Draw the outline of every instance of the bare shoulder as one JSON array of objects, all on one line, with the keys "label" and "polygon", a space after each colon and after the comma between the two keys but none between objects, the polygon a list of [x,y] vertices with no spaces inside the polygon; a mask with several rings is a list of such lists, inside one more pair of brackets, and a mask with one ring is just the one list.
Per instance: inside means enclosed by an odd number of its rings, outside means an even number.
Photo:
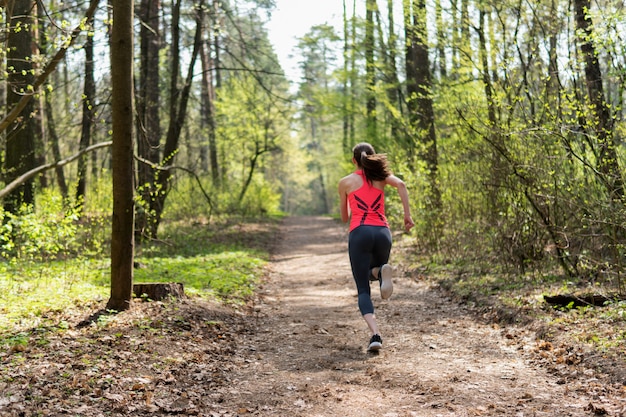
[{"label": "bare shoulder", "polygon": [[394,175],[390,175],[386,178],[385,183],[386,184],[396,188],[404,184],[404,182],[399,178]]},{"label": "bare shoulder", "polygon": [[356,190],[362,186],[362,178],[358,175],[352,173],[342,178],[339,182],[339,191],[348,194]]}]

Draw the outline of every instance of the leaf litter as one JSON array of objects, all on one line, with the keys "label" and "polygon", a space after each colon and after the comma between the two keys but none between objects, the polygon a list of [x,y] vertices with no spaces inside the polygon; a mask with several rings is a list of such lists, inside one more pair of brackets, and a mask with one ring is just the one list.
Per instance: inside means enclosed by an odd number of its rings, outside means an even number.
[{"label": "leaf litter", "polygon": [[271,267],[254,300],[244,306],[226,306],[198,298],[161,302],[135,302],[129,311],[78,325],[102,306],[64,318],[67,327],[33,330],[25,344],[0,350],[0,417],[47,416],[264,416],[561,416],[626,415],[626,384],[610,382],[603,374],[586,367],[586,352],[566,343],[538,341],[530,329],[482,323],[464,306],[456,302],[427,280],[403,274],[401,266],[396,266],[395,295],[389,300],[382,301],[373,294],[385,347],[378,356],[365,353],[366,329],[358,313],[346,250],[346,231],[331,219],[320,217],[286,218],[272,258]]}]

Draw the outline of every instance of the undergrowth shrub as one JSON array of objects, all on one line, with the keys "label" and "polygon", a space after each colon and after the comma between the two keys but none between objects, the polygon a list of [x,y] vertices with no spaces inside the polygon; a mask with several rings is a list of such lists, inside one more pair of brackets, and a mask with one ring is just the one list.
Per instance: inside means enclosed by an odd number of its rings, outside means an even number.
[{"label": "undergrowth shrub", "polygon": [[164,219],[209,218],[214,215],[229,214],[237,214],[247,216],[272,215],[280,214],[280,203],[281,195],[267,182],[260,178],[253,178],[242,200],[239,201],[240,188],[229,185],[220,190],[212,186],[209,178],[201,178],[202,188],[196,179],[188,176],[178,175],[174,180],[167,199],[163,215]]},{"label": "undergrowth shrub", "polygon": [[51,192],[44,192],[40,195],[37,206],[24,205],[14,214],[0,209],[0,242],[1,256],[6,259],[16,258],[20,259],[45,261],[76,252],[79,247],[78,232],[78,215],[75,209],[64,207],[62,197]]}]

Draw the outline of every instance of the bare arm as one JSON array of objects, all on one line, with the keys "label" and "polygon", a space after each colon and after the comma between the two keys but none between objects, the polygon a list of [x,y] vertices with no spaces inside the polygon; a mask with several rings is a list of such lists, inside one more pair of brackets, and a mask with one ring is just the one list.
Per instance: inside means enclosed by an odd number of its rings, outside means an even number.
[{"label": "bare arm", "polygon": [[346,182],[344,178],[339,182],[338,189],[340,200],[340,207],[341,219],[345,224],[349,219],[350,214],[347,201],[347,195]]},{"label": "bare arm", "polygon": [[411,216],[410,209],[408,191],[405,183],[399,178],[391,174],[385,181],[386,184],[391,186],[397,189],[403,206],[404,216],[404,225],[407,232],[414,226],[414,223]]}]

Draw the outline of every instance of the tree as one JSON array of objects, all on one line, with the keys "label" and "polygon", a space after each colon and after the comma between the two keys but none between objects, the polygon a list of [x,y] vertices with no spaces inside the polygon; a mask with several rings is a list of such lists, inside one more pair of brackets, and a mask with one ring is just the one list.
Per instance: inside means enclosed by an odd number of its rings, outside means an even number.
[{"label": "tree", "polygon": [[202,31],[204,15],[204,0],[194,6],[196,28],[193,43],[193,48],[190,58],[188,70],[182,88],[178,87],[181,56],[180,46],[180,16],[181,0],[176,0],[173,11],[172,30],[172,37],[170,57],[171,67],[170,75],[169,124],[160,165],[165,168],[157,174],[155,182],[155,190],[150,201],[150,208],[155,217],[150,224],[150,237],[156,237],[159,225],[161,221],[166,199],[170,189],[172,175],[170,166],[174,164],[179,147],[179,142],[182,130],[187,114],[187,110],[190,97],[195,65],[202,43]]},{"label": "tree", "polygon": [[[91,145],[94,122],[96,91],[96,86],[94,76],[94,70],[95,66],[94,59],[94,51],[93,36],[88,35],[84,46],[85,54],[85,64],[82,111],[81,134],[79,145],[79,152]],[[80,205],[84,204],[86,192],[87,178],[87,157],[83,156],[79,159],[77,172],[78,182],[76,192],[76,200]],[[87,21],[88,26],[93,26],[94,21],[93,17]]]},{"label": "tree", "polygon": [[112,152],[113,176],[113,207],[111,245],[111,295],[106,308],[112,310],[121,311],[129,308],[132,296],[134,249],[134,188],[133,173],[134,131],[133,46],[133,0],[111,0],[113,15],[113,22],[111,31],[110,52],[111,56],[112,118],[113,145]]},{"label": "tree", "polygon": [[[316,173],[318,183],[314,185],[317,197],[316,211],[323,213],[328,213],[330,209],[329,195],[328,191],[329,185],[327,180],[329,173],[325,166],[325,162],[332,149],[336,149],[330,140],[332,136],[326,133],[330,131],[328,121],[332,119],[329,109],[332,109],[332,93],[334,89],[332,84],[331,69],[335,59],[334,52],[334,44],[340,40],[330,25],[319,25],[314,27],[297,42],[303,58],[300,64],[304,76],[300,88],[299,94],[302,101],[302,120],[306,127],[305,146],[313,156],[309,169]],[[342,98],[342,108],[344,103]],[[339,150],[343,150],[343,145]]]},{"label": "tree", "polygon": [[580,33],[579,39],[581,52],[584,63],[584,69],[587,93],[591,115],[590,125],[596,135],[599,148],[598,159],[598,170],[603,176],[603,181],[606,185],[610,201],[620,201],[623,205],[625,198],[624,183],[618,161],[619,161],[613,135],[613,121],[609,107],[605,99],[602,72],[598,56],[593,43],[594,36],[592,19],[589,15],[590,5],[590,0],[574,0],[576,26]]},{"label": "tree", "polygon": [[[12,0],[7,8],[7,19],[9,23],[7,63],[8,76],[7,107],[11,108],[17,106],[24,96],[31,96],[35,93],[34,84],[32,51],[33,45],[33,31],[36,26],[32,15],[35,4],[34,0]],[[34,111],[33,101],[29,99],[11,126],[6,138],[5,163],[5,182],[8,183],[35,167],[35,120],[32,116]],[[32,179],[23,183],[6,198],[4,204],[5,210],[15,213],[24,204],[31,204],[35,203],[34,184]]]},{"label": "tree", "polygon": [[376,94],[376,73],[375,56],[374,17],[378,12],[376,0],[366,0],[366,7],[365,36],[364,42],[366,75],[365,77],[366,89],[366,140],[376,146],[378,141],[377,124],[377,116],[376,109],[377,105]]},{"label": "tree", "polygon": [[136,236],[139,240],[149,229],[150,214],[149,209],[150,203],[155,193],[154,183],[157,172],[154,168],[159,162],[159,146],[161,137],[160,114],[160,106],[161,102],[159,85],[160,67],[159,56],[161,49],[161,35],[159,17],[161,5],[160,0],[141,0],[139,12],[140,25],[140,69],[137,105],[138,119],[137,138],[138,136],[137,150],[138,156],[148,163],[138,163],[138,192],[141,196],[141,205],[138,211],[136,221]]},{"label": "tree", "polygon": [[[200,52],[202,67],[201,110],[201,119],[203,131],[203,136],[206,135],[206,147],[203,142],[201,149],[202,169],[207,172],[210,159],[210,169],[212,182],[215,187],[219,186],[220,180],[217,150],[216,125],[215,114],[216,87],[212,76],[213,72],[210,59],[212,42],[208,39],[203,42]],[[213,31],[208,31],[209,38]]]},{"label": "tree", "polygon": [[[426,203],[431,221],[438,222],[441,218],[439,214],[442,207],[438,176],[438,157],[432,91],[432,83],[426,25],[426,6],[424,0],[404,0],[404,16],[406,43],[405,57],[406,74],[407,104],[410,134],[413,138],[414,148],[420,150],[420,157],[426,166],[429,186]],[[433,222],[430,226],[437,226]]]},{"label": "tree", "polygon": [[[25,186],[32,191],[32,180],[36,174],[43,172],[51,168],[59,168],[65,164],[67,160],[72,160],[75,158],[67,158],[59,164],[60,152],[56,152],[54,157],[58,161],[38,167],[35,167],[27,170],[24,168],[23,173],[18,175],[14,172],[5,178],[6,185],[2,192],[2,198],[6,197],[9,201],[9,205],[13,205],[8,195],[12,194],[20,196],[24,194],[19,190]],[[28,91],[37,91],[54,71],[66,55],[68,50],[75,42],[84,29],[82,21],[71,33],[54,55],[36,75],[32,80]],[[24,118],[23,114],[31,114],[26,111],[33,108],[31,102],[33,97],[32,93],[18,95],[19,99],[14,102],[12,106],[7,107],[7,113],[0,122],[0,132],[4,132],[13,127],[12,132],[19,127]],[[90,20],[97,8],[99,0],[91,0],[88,8],[85,14],[85,19]],[[23,75],[33,74],[33,70],[22,72]],[[24,59],[18,59],[17,65],[23,64]],[[20,7],[25,5],[27,2],[19,2]],[[17,67],[11,65],[12,71]],[[25,157],[28,157],[29,153],[25,153]],[[29,144],[30,138],[25,141]],[[15,11],[15,9],[7,8],[10,10]],[[25,14],[20,17],[24,18]],[[22,167],[26,167],[25,163]],[[25,32],[21,30],[18,32]]]}]

